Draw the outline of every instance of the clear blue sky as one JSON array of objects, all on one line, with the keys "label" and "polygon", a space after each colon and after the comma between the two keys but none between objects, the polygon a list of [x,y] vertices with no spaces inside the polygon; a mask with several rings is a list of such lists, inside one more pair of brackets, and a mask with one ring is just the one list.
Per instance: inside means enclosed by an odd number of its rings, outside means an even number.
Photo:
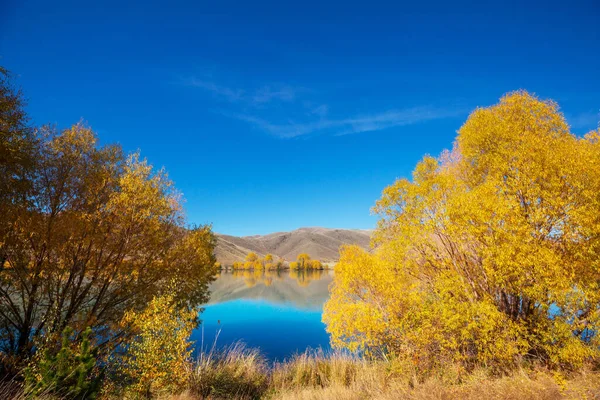
[{"label": "clear blue sky", "polygon": [[54,123],[63,128],[82,119],[97,131],[103,143],[120,142],[127,151],[139,150],[154,166],[164,166],[185,196],[188,219],[194,223],[212,223],[216,232],[240,235],[261,234],[307,226],[350,228],[372,228],[377,220],[368,212],[384,187],[399,177],[409,176],[416,162],[426,153],[434,155],[451,146],[457,131],[473,107],[494,104],[503,93],[521,88],[558,101],[576,133],[584,133],[597,125],[600,108],[600,3],[596,1],[492,2],[419,2],[403,3],[300,1],[296,2],[164,1],[62,1],[0,0],[0,63],[15,73],[29,100],[28,109],[35,123]]}]

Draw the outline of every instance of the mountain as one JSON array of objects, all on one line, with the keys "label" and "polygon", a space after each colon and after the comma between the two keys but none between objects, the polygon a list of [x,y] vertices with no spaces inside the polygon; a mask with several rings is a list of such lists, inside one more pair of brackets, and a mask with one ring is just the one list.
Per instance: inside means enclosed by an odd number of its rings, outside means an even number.
[{"label": "mountain", "polygon": [[355,244],[365,248],[369,247],[372,230],[316,228],[302,228],[289,232],[279,232],[266,235],[260,235],[239,237],[227,235],[217,234],[216,258],[223,265],[230,265],[236,261],[243,261],[248,252],[254,252],[261,256],[269,253],[283,258],[288,261],[294,261],[299,253],[308,253],[311,258],[320,260],[327,263],[338,261],[340,246],[346,244]]}]

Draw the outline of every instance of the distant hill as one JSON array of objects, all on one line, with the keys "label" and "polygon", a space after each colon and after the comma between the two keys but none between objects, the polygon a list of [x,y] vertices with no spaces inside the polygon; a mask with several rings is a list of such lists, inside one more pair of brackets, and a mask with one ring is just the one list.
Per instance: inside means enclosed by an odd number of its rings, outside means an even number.
[{"label": "distant hill", "polygon": [[354,244],[368,249],[372,230],[329,229],[318,228],[302,228],[289,232],[280,232],[271,234],[240,237],[217,234],[216,258],[223,265],[230,265],[236,261],[243,261],[245,256],[250,252],[254,252],[261,256],[269,253],[283,258],[288,261],[294,261],[299,253],[307,253],[314,259],[318,259],[324,262],[333,262],[339,259],[339,246],[346,244]]}]

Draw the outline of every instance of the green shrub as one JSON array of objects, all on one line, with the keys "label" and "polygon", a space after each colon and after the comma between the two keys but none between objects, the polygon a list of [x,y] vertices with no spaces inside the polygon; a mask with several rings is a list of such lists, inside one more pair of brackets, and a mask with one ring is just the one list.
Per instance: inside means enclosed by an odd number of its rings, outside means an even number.
[{"label": "green shrub", "polygon": [[71,399],[93,399],[98,395],[101,377],[95,372],[96,362],[96,349],[91,349],[89,337],[92,331],[89,327],[82,333],[79,347],[74,346],[73,330],[68,327],[63,331],[61,347],[58,352],[54,352],[51,346],[45,348],[37,362],[33,362],[25,371],[26,385],[26,392],[29,397],[35,398],[44,395],[52,394]]}]

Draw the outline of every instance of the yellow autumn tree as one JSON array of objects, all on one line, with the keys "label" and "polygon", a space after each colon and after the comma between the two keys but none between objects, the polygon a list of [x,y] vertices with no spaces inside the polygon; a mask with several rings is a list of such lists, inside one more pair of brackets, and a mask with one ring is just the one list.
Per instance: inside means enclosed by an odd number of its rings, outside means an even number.
[{"label": "yellow autumn tree", "polygon": [[257,268],[260,259],[259,258],[257,254],[253,252],[251,252],[246,255],[244,265],[243,264],[244,269],[250,270],[253,269]]},{"label": "yellow autumn tree", "polygon": [[236,261],[232,264],[232,269],[234,270],[238,270],[242,269],[244,264],[242,262]]},{"label": "yellow autumn tree", "polygon": [[135,397],[146,398],[152,398],[166,393],[170,394],[178,391],[185,387],[189,376],[190,369],[191,343],[189,338],[196,324],[197,309],[178,307],[175,297],[169,293],[159,297],[155,297],[142,312],[130,311],[126,313],[122,322],[130,330],[136,333],[132,341],[127,344],[127,350],[120,366],[120,371],[130,384],[126,390]]},{"label": "yellow autumn tree", "polygon": [[310,256],[306,253],[302,253],[297,256],[297,260],[296,260],[299,269],[304,269],[309,268],[311,259]]},{"label": "yellow autumn tree", "polygon": [[381,216],[374,239],[375,251],[368,253],[354,246],[342,248],[330,298],[325,307],[324,317],[334,345],[371,352],[388,352],[411,361],[422,371],[429,371],[444,362],[457,362],[466,367],[481,364],[505,368],[527,359],[555,367],[574,368],[599,355],[600,291],[600,131],[581,137],[572,134],[556,103],[542,100],[524,91],[507,94],[493,107],[476,109],[459,131],[453,150],[445,152],[438,158],[426,157],[417,165],[411,180],[401,179],[385,189],[374,210]]},{"label": "yellow autumn tree", "polygon": [[[177,281],[175,297],[183,304],[199,304],[207,300],[208,284],[214,277],[214,255],[215,239],[209,226],[187,229],[181,206],[181,197],[164,171],[156,169],[137,154],[125,156],[120,147],[113,145],[99,146],[97,136],[90,128],[81,123],[60,131],[52,127],[43,127],[32,133],[22,128],[21,122],[2,117],[2,126],[8,121],[19,140],[9,137],[10,144],[1,143],[0,148],[15,146],[31,155],[23,165],[0,165],[0,170],[10,170],[15,182],[10,183],[13,192],[0,194],[0,322],[0,350],[21,360],[35,352],[35,342],[43,336],[61,332],[69,325],[77,335],[89,326],[102,341],[101,351],[110,352],[127,333],[121,330],[119,323],[126,309],[141,311],[154,296],[162,293],[167,282]],[[0,141],[4,142],[7,136],[1,135]]]}]

